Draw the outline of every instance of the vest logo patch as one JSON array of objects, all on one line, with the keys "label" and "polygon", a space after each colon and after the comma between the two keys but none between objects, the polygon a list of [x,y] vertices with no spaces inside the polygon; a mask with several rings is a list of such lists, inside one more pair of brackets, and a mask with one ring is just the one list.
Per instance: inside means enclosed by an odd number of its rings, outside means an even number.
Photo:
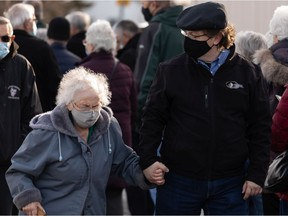
[{"label": "vest logo patch", "polygon": [[18,86],[12,85],[10,86],[8,86],[8,93],[9,91],[8,98],[10,99],[19,100],[20,96],[19,98],[20,92],[20,88]]},{"label": "vest logo patch", "polygon": [[229,81],[227,82],[226,83],[226,87],[231,89],[235,89],[244,88],[243,85],[240,84],[235,81]]}]

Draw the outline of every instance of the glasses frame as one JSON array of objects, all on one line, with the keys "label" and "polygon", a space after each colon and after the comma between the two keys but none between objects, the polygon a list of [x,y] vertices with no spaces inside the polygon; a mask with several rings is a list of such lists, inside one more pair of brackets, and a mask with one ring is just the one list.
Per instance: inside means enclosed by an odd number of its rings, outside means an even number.
[{"label": "glasses frame", "polygon": [[101,109],[101,105],[99,104],[95,106],[91,106],[85,105],[85,107],[79,107],[79,105],[77,105],[74,101],[72,104],[75,109],[82,112],[97,111],[99,111]]}]

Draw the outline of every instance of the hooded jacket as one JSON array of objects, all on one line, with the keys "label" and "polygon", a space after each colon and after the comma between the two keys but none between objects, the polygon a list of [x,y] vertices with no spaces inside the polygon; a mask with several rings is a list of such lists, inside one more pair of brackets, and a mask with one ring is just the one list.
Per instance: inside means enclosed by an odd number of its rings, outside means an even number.
[{"label": "hooded jacket", "polygon": [[[136,110],[136,94],[134,82],[132,72],[130,68],[113,57],[112,53],[106,52],[102,50],[98,52],[93,52],[82,60],[79,64],[84,67],[94,71],[96,73],[101,73],[105,74],[108,78],[111,94],[112,92],[111,104],[109,105],[111,108],[115,117],[119,123],[121,128],[122,133],[125,144],[131,147],[132,145],[132,124]],[[108,185],[118,188],[125,188],[125,183],[112,177]]]},{"label": "hooded jacket", "polygon": [[26,135],[30,132],[29,121],[37,114],[42,112],[41,106],[35,82],[35,75],[32,67],[26,58],[21,55],[17,54],[18,45],[14,42],[13,42],[10,48],[10,53],[0,61],[0,130],[0,164],[10,164],[10,159],[20,146]]},{"label": "hooded jacket", "polygon": [[142,188],[148,188],[141,170],[138,164],[138,156],[127,146],[123,142],[119,125],[109,108],[102,108],[100,117],[95,124],[95,128],[90,133],[90,137],[87,143],[78,135],[72,123],[66,106],[62,105],[56,107],[50,112],[39,115],[32,119],[30,125],[33,129],[12,159],[12,164],[6,173],[6,177],[15,205],[20,209],[31,202],[41,202],[48,215],[104,215],[106,210],[106,204],[105,189],[110,174],[123,178],[130,184],[139,186]]},{"label": "hooded jacket", "polygon": [[181,33],[180,29],[176,25],[176,20],[179,14],[182,12],[183,8],[182,6],[175,6],[159,11],[156,15],[152,17],[148,27],[142,32],[138,43],[138,49],[137,54],[138,54],[134,71],[134,74],[136,82],[136,87],[138,91],[137,104],[137,125],[136,129],[140,126],[141,122],[142,110],[144,106],[150,87],[156,75],[157,68],[160,62],[170,59],[175,56],[183,52],[184,50],[183,41],[184,43],[184,37]]},{"label": "hooded jacket", "polygon": [[[140,133],[140,163],[143,170],[159,159],[169,168],[170,172],[200,180],[212,180],[246,175],[246,179],[263,187],[269,161],[270,133],[271,119],[267,91],[264,80],[259,67],[244,59],[234,52],[235,47],[230,47],[230,53],[225,62],[218,70],[214,76],[204,67],[196,62],[185,53],[165,62],[160,64],[156,77],[151,87],[144,110],[143,123]],[[250,164],[248,170],[245,170],[245,164],[249,158]],[[160,159],[157,155],[157,150],[161,142]]]},{"label": "hooded jacket", "polygon": [[269,93],[271,109],[272,116],[278,103],[278,101],[275,96],[276,94],[281,96],[285,90],[285,86],[288,82],[288,39],[285,39],[275,44],[269,49],[264,49],[256,51],[254,58],[255,63],[260,65],[263,75],[266,80],[269,84]]}]

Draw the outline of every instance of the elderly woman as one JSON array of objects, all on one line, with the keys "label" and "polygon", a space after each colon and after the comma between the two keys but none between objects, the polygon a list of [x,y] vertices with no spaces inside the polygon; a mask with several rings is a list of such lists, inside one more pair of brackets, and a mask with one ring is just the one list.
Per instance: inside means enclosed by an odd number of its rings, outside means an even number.
[{"label": "elderly woman", "polygon": [[[86,34],[86,38],[84,42],[88,56],[81,61],[80,65],[90,69],[96,72],[104,73],[108,78],[110,89],[112,93],[111,103],[110,106],[121,128],[123,136],[124,143],[131,147],[132,145],[132,127],[133,121],[132,117],[136,111],[136,93],[134,85],[133,76],[131,69],[127,65],[123,64],[113,57],[116,50],[116,36],[109,22],[105,20],[97,20],[88,27]],[[110,178],[106,192],[107,202],[107,214],[113,215],[123,214],[122,195],[123,188],[126,186],[123,181],[114,177]],[[130,195],[127,191],[128,199],[129,200]]]},{"label": "elderly woman", "polygon": [[[27,215],[36,215],[37,207],[46,211],[48,215],[104,215],[106,211],[105,189],[110,174],[124,178],[128,183],[139,186],[144,189],[149,188],[145,181],[138,163],[138,157],[132,149],[124,145],[121,135],[121,131],[118,123],[107,106],[110,101],[110,94],[105,76],[93,73],[83,67],[79,67],[68,72],[61,81],[57,97],[57,106],[51,111],[37,116],[32,119],[30,125],[33,129],[27,137],[20,148],[12,158],[12,164],[5,176],[16,206]],[[155,174],[155,183],[163,184],[163,176],[160,172],[157,178]]]}]

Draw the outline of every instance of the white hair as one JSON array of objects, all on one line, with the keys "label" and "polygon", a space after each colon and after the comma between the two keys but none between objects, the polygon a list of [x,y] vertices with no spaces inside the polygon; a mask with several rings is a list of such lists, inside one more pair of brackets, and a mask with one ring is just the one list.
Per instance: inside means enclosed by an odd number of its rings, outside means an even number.
[{"label": "white hair", "polygon": [[81,11],[75,11],[66,15],[65,18],[69,21],[70,25],[80,31],[83,31],[87,29],[90,24],[91,20],[89,14],[86,13]]},{"label": "white hair", "polygon": [[86,41],[94,46],[94,51],[97,52],[103,50],[107,52],[113,53],[116,49],[116,37],[114,32],[109,22],[105,20],[97,20],[88,27],[86,34]]},{"label": "white hair", "polygon": [[14,29],[15,28],[16,28],[24,25],[25,21],[29,19],[33,19],[35,16],[35,11],[33,6],[29,4],[22,3],[18,3],[13,5],[7,10],[9,11],[5,12],[4,13],[5,17],[7,17],[10,21]]},{"label": "white hair", "polygon": [[252,31],[241,31],[237,33],[235,41],[236,52],[240,54],[246,58],[247,59],[251,61],[253,60],[253,56],[256,50],[263,49],[268,47],[266,39],[264,35],[260,33]]},{"label": "white hair", "polygon": [[270,21],[270,31],[272,35],[277,35],[279,41],[280,40],[287,38],[288,38],[288,5],[283,5],[278,7],[277,7],[274,12],[272,19]]},{"label": "white hair", "polygon": [[110,103],[111,99],[111,94],[106,76],[100,73],[96,73],[84,67],[80,66],[71,70],[64,75],[60,83],[56,100],[56,105],[67,105],[74,100],[75,93],[92,88],[98,94],[99,100],[102,106],[106,106]]}]

